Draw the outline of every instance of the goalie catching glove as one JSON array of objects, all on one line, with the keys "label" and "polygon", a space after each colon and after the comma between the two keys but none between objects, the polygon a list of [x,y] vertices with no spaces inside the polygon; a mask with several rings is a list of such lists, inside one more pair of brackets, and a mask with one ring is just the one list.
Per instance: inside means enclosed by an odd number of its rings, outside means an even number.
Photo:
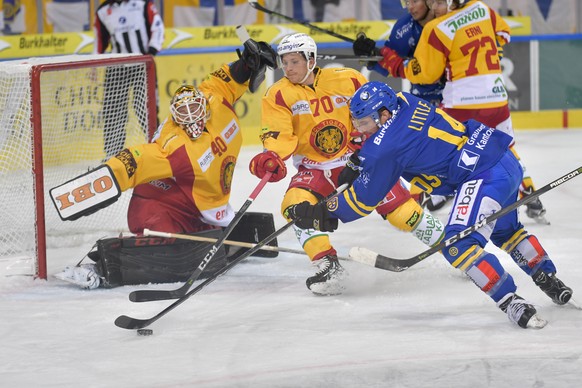
[{"label": "goalie catching glove", "polygon": [[237,48],[237,53],[241,59],[250,71],[249,91],[253,93],[257,90],[265,77],[266,66],[273,69],[277,69],[277,55],[270,45],[263,41],[257,42],[251,39],[246,40],[244,43],[244,51],[241,53]]},{"label": "goalie catching glove", "polygon": [[286,217],[295,221],[296,226],[302,229],[313,229],[325,232],[334,232],[338,227],[338,219],[333,217],[328,210],[326,203],[320,203],[313,205],[306,201],[290,206],[285,211],[285,215]]},{"label": "goalie catching glove", "polygon": [[269,180],[269,182],[278,182],[286,176],[287,171],[285,163],[279,156],[279,155],[272,151],[265,151],[253,157],[249,165],[249,169],[251,173],[261,179],[262,179],[267,172],[272,172],[273,174]]}]

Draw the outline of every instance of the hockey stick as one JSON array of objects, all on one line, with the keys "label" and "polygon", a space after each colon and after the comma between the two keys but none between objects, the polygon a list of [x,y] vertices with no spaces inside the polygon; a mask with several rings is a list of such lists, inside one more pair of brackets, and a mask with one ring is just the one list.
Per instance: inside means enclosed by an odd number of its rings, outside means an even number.
[{"label": "hockey stick", "polygon": [[[216,238],[205,237],[201,236],[181,234],[177,233],[169,233],[144,229],[143,234],[145,236],[154,236],[168,238],[173,238],[205,242],[217,242]],[[302,255],[306,255],[305,251],[303,250],[274,246],[265,245],[258,248],[261,250],[297,254]],[[247,248],[254,248],[260,243],[253,243],[229,240],[224,240],[223,244]],[[346,258],[337,257],[340,259],[348,259]]]},{"label": "hockey stick", "polygon": [[249,5],[258,11],[260,11],[270,15],[276,16],[285,20],[289,21],[293,23],[300,24],[304,26],[312,29],[329,35],[335,37],[339,39],[347,42],[354,43],[355,40],[346,36],[337,33],[333,31],[316,26],[306,21],[302,21],[275,11],[270,10],[264,7],[255,0],[249,0]]},{"label": "hockey stick", "polygon": [[380,61],[385,58],[381,56],[359,56],[353,55],[331,54],[319,54],[316,56],[318,60],[351,60],[364,62],[373,61]]},{"label": "hockey stick", "polygon": [[517,201],[496,212],[427,250],[413,257],[406,259],[399,259],[393,258],[379,254],[365,248],[355,247],[351,249],[349,255],[352,260],[378,268],[394,272],[401,272],[422,261],[433,254],[447,247],[475,231],[507,214],[521,206],[530,202],[541,195],[568,181],[582,173],[582,167],[579,168],[561,177]]},{"label": "hockey stick", "polygon": [[[295,221],[291,221],[255,245],[256,246],[243,254],[221,269],[216,273],[194,288],[189,291],[156,315],[147,319],[140,319],[134,318],[124,315],[119,316],[114,322],[116,326],[126,329],[139,329],[147,327],[165,315],[184,302],[193,295],[215,280],[221,275],[225,273],[241,261],[255,253],[263,246],[268,243],[294,225]],[[343,184],[332,193],[320,202],[327,201],[345,190],[349,185]]]},{"label": "hockey stick", "polygon": [[182,286],[174,290],[140,290],[134,291],[129,294],[130,301],[136,302],[162,300],[173,299],[179,298],[186,294],[192,285],[199,277],[207,265],[242,218],[247,210],[272,176],[272,172],[267,172],[240,209],[227,227],[202,260],[200,264]]}]

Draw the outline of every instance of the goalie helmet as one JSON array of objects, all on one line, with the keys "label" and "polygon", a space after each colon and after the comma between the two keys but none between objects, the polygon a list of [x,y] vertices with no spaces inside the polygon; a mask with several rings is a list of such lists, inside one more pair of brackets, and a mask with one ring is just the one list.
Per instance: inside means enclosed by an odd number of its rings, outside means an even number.
[{"label": "goalie helmet", "polygon": [[170,109],[174,122],[182,127],[193,140],[201,136],[211,112],[207,112],[207,104],[206,99],[203,94],[192,85],[183,85],[176,90],[170,104]]},{"label": "goalie helmet", "polygon": [[[316,65],[317,50],[317,46],[314,40],[308,35],[304,33],[296,33],[294,34],[288,35],[283,38],[277,47],[277,61],[279,66],[285,73],[285,69],[282,64],[281,58],[284,54],[293,53],[302,53],[307,62],[307,74],[302,81],[303,83],[314,69]],[[311,67],[309,63],[310,59],[313,59],[313,63]]]},{"label": "goalie helmet", "polygon": [[355,128],[361,135],[374,133],[382,124],[380,120],[380,114],[382,110],[386,109],[394,116],[398,109],[398,99],[394,91],[387,85],[382,82],[377,81],[373,81],[365,84],[356,91],[350,102],[350,110],[352,122]]}]

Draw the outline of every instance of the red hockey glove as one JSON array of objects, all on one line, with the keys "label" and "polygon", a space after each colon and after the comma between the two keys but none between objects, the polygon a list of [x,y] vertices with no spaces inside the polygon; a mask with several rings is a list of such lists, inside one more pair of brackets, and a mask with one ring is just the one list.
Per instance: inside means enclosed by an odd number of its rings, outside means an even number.
[{"label": "red hockey glove", "polygon": [[384,47],[380,50],[380,54],[385,58],[378,63],[390,73],[393,77],[401,78],[405,78],[404,67],[403,63],[404,59],[399,56],[396,52],[388,47]]},{"label": "red hockey glove", "polygon": [[290,206],[285,210],[285,216],[295,221],[296,226],[302,229],[313,229],[325,232],[332,232],[338,228],[338,219],[332,217],[332,216],[327,209],[326,204],[320,203],[313,205],[306,201]]},{"label": "red hockey glove", "polygon": [[262,179],[267,172],[272,172],[273,174],[269,180],[269,182],[278,182],[286,176],[287,171],[285,163],[279,156],[279,155],[272,151],[266,151],[253,157],[249,165],[250,172],[257,177]]}]

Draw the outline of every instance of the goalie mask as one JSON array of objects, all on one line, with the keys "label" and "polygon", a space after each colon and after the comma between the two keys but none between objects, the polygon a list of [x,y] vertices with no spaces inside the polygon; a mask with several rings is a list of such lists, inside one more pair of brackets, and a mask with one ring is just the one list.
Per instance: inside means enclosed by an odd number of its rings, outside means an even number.
[{"label": "goalie mask", "polygon": [[204,130],[206,123],[211,113],[207,109],[207,103],[203,94],[192,85],[184,85],[177,89],[171,101],[170,109],[174,122],[182,127],[192,140],[199,138]]}]

